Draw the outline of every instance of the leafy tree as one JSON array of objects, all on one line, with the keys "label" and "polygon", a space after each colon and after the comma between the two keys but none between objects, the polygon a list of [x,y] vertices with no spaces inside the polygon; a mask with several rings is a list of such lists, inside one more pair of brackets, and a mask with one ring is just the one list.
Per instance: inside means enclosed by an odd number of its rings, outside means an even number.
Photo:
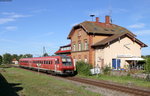
[{"label": "leafy tree", "polygon": [[18,59],[23,58],[23,54],[20,54],[18,57]]},{"label": "leafy tree", "polygon": [[12,59],[20,60],[19,59],[17,54],[13,54],[12,57]]},{"label": "leafy tree", "polygon": [[11,54],[7,53],[4,53],[6,54],[3,54],[3,63],[6,64],[11,64],[12,60],[12,58]]},{"label": "leafy tree", "polygon": [[2,64],[2,60],[3,60],[2,56],[0,54],[0,66]]},{"label": "leafy tree", "polygon": [[25,58],[32,58],[34,56],[31,54],[26,54],[21,57]]},{"label": "leafy tree", "polygon": [[44,57],[49,56],[48,53],[44,53],[43,56]]}]

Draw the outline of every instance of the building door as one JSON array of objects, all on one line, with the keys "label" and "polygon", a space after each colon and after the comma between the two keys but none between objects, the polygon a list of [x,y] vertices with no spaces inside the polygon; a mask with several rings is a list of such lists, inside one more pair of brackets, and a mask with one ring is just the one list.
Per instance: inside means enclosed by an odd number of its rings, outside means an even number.
[{"label": "building door", "polygon": [[121,60],[119,59],[112,59],[112,68],[117,70],[118,68],[119,70],[120,66]]}]

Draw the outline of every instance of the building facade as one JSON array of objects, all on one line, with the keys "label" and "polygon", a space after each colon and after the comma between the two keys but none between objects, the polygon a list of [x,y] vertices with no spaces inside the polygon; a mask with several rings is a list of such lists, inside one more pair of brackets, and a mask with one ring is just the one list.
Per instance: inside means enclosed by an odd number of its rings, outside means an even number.
[{"label": "building facade", "polygon": [[89,63],[93,65],[93,67],[98,67],[102,68],[106,66],[109,66],[115,69],[124,68],[127,66],[130,66],[134,61],[141,60],[141,48],[146,47],[148,46],[142,42],[135,37],[136,35],[131,32],[125,28],[122,27],[111,23],[110,21],[110,17],[108,16],[105,17],[105,22],[100,22],[98,17],[96,17],[96,21],[85,21],[81,23],[74,26],[73,27],[70,32],[67,38],[71,40],[71,55],[74,61],[74,63],[81,60]]}]

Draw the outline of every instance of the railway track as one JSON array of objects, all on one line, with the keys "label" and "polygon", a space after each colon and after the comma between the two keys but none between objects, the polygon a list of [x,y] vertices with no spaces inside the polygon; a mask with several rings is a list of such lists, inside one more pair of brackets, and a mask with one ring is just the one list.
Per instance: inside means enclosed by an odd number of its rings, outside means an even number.
[{"label": "railway track", "polygon": [[[97,80],[93,80],[85,78],[78,77],[74,76],[75,77],[59,77],[61,78],[70,80],[86,84],[90,85],[94,85],[95,86],[104,88],[113,90],[118,91],[119,91],[135,95],[136,96],[150,96],[150,90],[144,90],[136,88],[133,88],[121,85],[117,85],[112,83],[111,84],[107,82],[99,80],[95,81]],[[41,74],[47,74],[45,73],[41,72],[43,73]],[[31,70],[32,72],[33,72],[33,70]],[[38,72],[36,71],[34,71],[34,72]],[[19,68],[21,67],[16,67]]]},{"label": "railway track", "polygon": [[101,87],[114,90],[117,91],[119,91],[132,94],[136,96],[150,96],[150,91],[143,90],[135,88],[132,88],[120,85],[112,84],[110,84],[110,83],[99,80],[100,81],[91,80],[83,78],[77,77],[67,77],[66,79],[72,80],[73,81],[77,81],[78,82],[87,84],[92,85],[99,87]]}]

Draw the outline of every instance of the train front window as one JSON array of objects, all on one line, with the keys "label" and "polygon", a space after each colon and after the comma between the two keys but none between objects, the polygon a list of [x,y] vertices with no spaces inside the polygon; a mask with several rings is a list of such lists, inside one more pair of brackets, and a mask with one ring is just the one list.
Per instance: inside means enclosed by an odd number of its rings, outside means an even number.
[{"label": "train front window", "polygon": [[62,58],[62,62],[64,66],[72,66],[72,63],[70,58]]}]

